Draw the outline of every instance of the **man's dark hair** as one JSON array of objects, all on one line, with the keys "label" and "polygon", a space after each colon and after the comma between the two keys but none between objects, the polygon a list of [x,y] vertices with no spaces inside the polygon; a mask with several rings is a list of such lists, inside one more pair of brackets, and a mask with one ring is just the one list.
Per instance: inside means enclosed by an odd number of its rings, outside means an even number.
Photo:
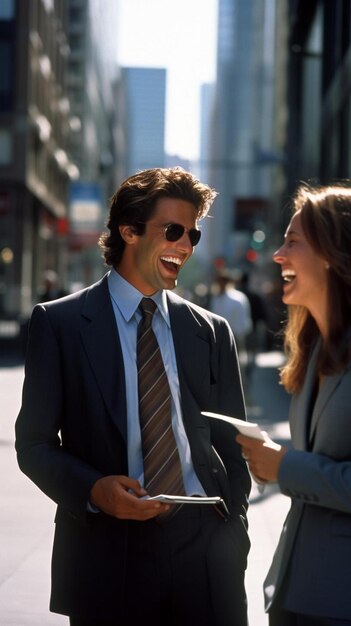
[{"label": "man's dark hair", "polygon": [[125,243],[119,232],[119,225],[131,225],[137,234],[142,235],[145,229],[145,225],[152,217],[158,200],[165,197],[183,200],[193,204],[197,210],[197,219],[201,219],[206,216],[216,196],[217,192],[206,184],[201,183],[194,175],[179,167],[171,168],[157,168],[141,171],[127,178],[120,186],[116,193],[112,196],[107,227],[110,232],[106,232],[101,235],[99,242],[106,264],[116,267],[120,262],[124,249]]}]

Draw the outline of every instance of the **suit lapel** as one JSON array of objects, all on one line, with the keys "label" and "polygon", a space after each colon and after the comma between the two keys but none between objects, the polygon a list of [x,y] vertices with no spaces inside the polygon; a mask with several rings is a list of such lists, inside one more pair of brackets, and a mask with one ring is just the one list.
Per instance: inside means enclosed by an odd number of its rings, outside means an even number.
[{"label": "suit lapel", "polygon": [[292,408],[292,414],[297,416],[291,424],[292,435],[295,447],[302,449],[310,449],[313,444],[315,433],[319,419],[326,405],[342,379],[345,373],[351,364],[345,369],[333,375],[326,377],[320,389],[317,394],[315,404],[311,406],[312,397],[316,382],[316,365],[321,343],[319,339],[313,350],[307,370],[304,384],[302,390]]},{"label": "suit lapel", "polygon": [[315,379],[316,363],[318,356],[320,346],[320,342],[318,341],[312,352],[307,369],[304,384],[300,393],[293,397],[291,405],[291,431],[294,448],[306,450],[309,446],[309,437],[311,413],[311,402],[315,387]]},{"label": "suit lapel", "polygon": [[326,405],[329,401],[331,397],[340,383],[348,368],[331,376],[327,376],[324,381],[317,397],[316,403],[312,415],[310,431],[310,444],[312,444],[319,419]]},{"label": "suit lapel", "polygon": [[101,281],[88,290],[82,310],[82,325],[81,334],[86,353],[108,411],[126,441],[127,435],[125,379],[122,352],[116,323],[107,283],[106,275]]},{"label": "suit lapel", "polygon": [[[169,312],[177,364],[178,372],[180,383],[187,384],[191,386],[201,384],[202,378],[202,368],[204,370],[208,367],[209,357],[211,360],[211,348],[207,330],[199,317],[195,316],[193,311],[186,303],[171,292],[168,292]],[[214,364],[211,364],[211,371],[214,372]]]},{"label": "suit lapel", "polygon": [[[211,347],[209,343],[209,337],[204,324],[201,321],[201,316],[197,317],[189,306],[175,294],[168,292],[169,311],[177,365],[182,407],[183,420],[190,440],[194,436],[197,428],[203,426],[203,419],[200,413],[199,404],[200,400],[206,406],[206,393],[209,393],[209,385],[205,382],[208,377],[208,364],[211,357]],[[186,419],[188,415],[192,416],[191,420]]]},{"label": "suit lapel", "polygon": [[169,311],[175,350],[180,390],[183,420],[191,450],[192,459],[199,479],[208,493],[215,493],[219,486],[213,479],[213,475],[209,476],[207,462],[203,451],[207,449],[205,444],[209,441],[208,422],[201,414],[201,406],[207,406],[206,393],[209,393],[209,385],[203,381],[208,377],[209,361],[213,379],[218,375],[214,363],[211,364],[212,353],[209,326],[201,322],[201,314],[196,315],[193,309],[171,292],[168,292]]}]

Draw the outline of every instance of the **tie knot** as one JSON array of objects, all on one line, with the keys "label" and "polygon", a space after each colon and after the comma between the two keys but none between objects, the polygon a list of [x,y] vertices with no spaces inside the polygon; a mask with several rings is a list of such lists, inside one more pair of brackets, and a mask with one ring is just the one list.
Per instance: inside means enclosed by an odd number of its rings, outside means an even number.
[{"label": "tie knot", "polygon": [[150,320],[151,320],[154,313],[157,307],[157,306],[153,300],[149,298],[144,298],[140,301],[139,305],[139,309],[140,309],[144,319],[149,316]]}]

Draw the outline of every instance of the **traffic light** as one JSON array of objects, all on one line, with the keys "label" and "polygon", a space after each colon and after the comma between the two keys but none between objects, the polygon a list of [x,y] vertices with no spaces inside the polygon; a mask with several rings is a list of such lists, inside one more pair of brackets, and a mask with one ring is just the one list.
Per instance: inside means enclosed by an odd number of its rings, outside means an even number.
[{"label": "traffic light", "polygon": [[251,263],[253,263],[257,261],[259,255],[257,251],[250,247],[246,252],[246,259]]},{"label": "traffic light", "polygon": [[246,258],[251,264],[257,261],[259,257],[259,253],[264,246],[266,236],[263,230],[255,230],[252,234],[250,245],[246,252]]}]

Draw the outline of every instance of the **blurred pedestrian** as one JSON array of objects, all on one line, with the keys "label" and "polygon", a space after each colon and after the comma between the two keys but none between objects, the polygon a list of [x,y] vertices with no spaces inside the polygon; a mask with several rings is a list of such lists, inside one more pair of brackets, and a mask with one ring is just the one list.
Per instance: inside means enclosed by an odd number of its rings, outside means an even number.
[{"label": "blurred pedestrian", "polygon": [[268,314],[264,297],[250,285],[250,275],[248,271],[241,271],[235,285],[237,289],[245,294],[249,301],[252,321],[252,329],[248,334],[246,339],[247,353],[248,357],[247,374],[249,378],[255,363],[255,356],[258,351],[264,351],[267,347]]},{"label": "blurred pedestrian", "polygon": [[209,306],[211,311],[225,318],[228,322],[233,332],[236,341],[244,386],[246,386],[248,358],[247,349],[247,340],[253,328],[250,303],[246,295],[235,287],[235,279],[233,271],[227,268],[223,268],[217,271],[212,291]]},{"label": "blurred pedestrian", "polygon": [[[150,623],[154,626],[248,626],[244,576],[249,546],[246,517],[250,478],[238,445],[230,441],[231,427],[217,420],[210,424],[200,411],[230,412],[245,420],[245,411],[233,335],[226,321],[173,293],[180,272],[200,239],[199,221],[205,217],[217,193],[181,168],[153,169],[139,172],[123,182],[111,201],[108,230],[99,240],[110,271],[99,282],[64,299],[35,306],[31,320],[22,405],[16,424],[16,446],[20,468],[58,505],[52,564],[51,610],[70,616],[70,626],[133,626]],[[147,498],[161,494],[196,496],[195,501],[180,508]],[[221,496],[224,501],[217,506],[200,503],[203,496]]]},{"label": "blurred pedestrian", "polygon": [[[48,269],[43,272],[42,279],[42,288],[39,292],[36,299],[37,302],[47,302],[67,295],[66,291],[60,287],[58,274],[53,269]],[[23,357],[25,357],[27,348],[29,324],[30,321],[28,315],[21,320],[20,335],[20,349]]]},{"label": "blurred pedestrian", "polygon": [[59,278],[57,272],[51,269],[43,271],[43,289],[39,292],[38,297],[38,302],[45,302],[60,298],[68,294],[60,285],[59,282]]},{"label": "blurred pedestrian", "polygon": [[274,253],[273,260],[280,265],[284,281],[283,300],[288,307],[288,319],[285,331],[286,363],[281,370],[281,381],[287,391],[292,393],[290,423],[293,448],[288,449],[276,444],[268,438],[263,442],[237,435],[252,473],[261,480],[278,482],[281,492],[291,498],[291,507],[270,569],[264,584],[266,605],[271,626],[351,626],[350,566],[351,560],[351,419],[350,398],[351,376],[351,188],[340,186],[316,188],[301,185],[296,194],[293,205],[294,213],[285,235],[285,243]]}]

